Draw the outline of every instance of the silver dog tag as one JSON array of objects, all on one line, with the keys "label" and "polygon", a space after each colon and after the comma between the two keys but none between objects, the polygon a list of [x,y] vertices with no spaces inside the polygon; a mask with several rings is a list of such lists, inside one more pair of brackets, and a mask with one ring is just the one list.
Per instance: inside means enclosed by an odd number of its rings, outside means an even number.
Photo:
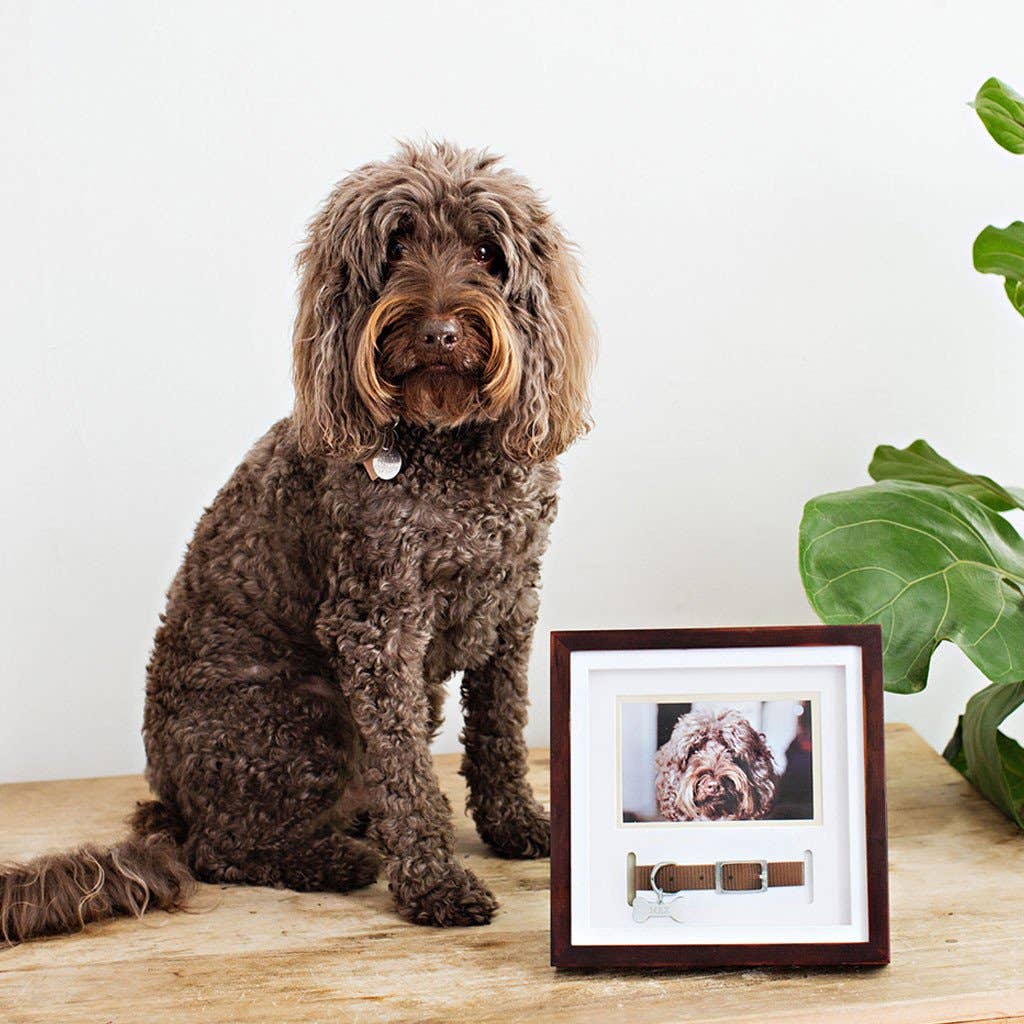
[{"label": "silver dog tag", "polygon": [[659,898],[657,902],[653,902],[638,894],[632,903],[632,918],[637,923],[643,923],[652,918],[669,918],[679,923],[683,923],[683,913],[682,896],[665,902]]},{"label": "silver dog tag", "polygon": [[397,449],[389,448],[383,448],[370,460],[374,472],[379,479],[388,480],[393,479],[400,471],[402,467],[402,459]]}]

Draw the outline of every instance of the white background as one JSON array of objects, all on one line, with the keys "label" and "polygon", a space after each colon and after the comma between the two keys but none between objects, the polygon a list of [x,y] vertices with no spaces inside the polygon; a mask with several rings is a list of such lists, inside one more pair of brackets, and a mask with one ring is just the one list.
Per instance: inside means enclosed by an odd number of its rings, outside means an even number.
[{"label": "white background", "polygon": [[[0,780],[139,771],[143,670],[164,594],[197,517],[252,442],[291,405],[288,360],[294,285],[292,262],[306,220],[337,176],[393,149],[394,138],[432,135],[496,149],[542,188],[586,257],[586,275],[603,346],[594,392],[598,430],[564,459],[563,503],[546,566],[540,639],[532,667],[531,743],[547,741],[547,630],[557,628],[813,622],[796,573],[797,524],[808,496],[861,483],[874,444],[926,437],[948,457],[1009,483],[1022,483],[1024,324],[1004,300],[999,281],[973,274],[969,246],[980,227],[1024,217],[1024,160],[999,151],[964,104],[990,73],[1024,87],[1024,10],[1018,2],[561,3],[59,3],[0,3],[0,458]],[[956,651],[941,656],[926,694],[889,699],[889,717],[909,720],[938,747],[979,678]],[[453,750],[459,725],[454,709],[438,747]]]}]

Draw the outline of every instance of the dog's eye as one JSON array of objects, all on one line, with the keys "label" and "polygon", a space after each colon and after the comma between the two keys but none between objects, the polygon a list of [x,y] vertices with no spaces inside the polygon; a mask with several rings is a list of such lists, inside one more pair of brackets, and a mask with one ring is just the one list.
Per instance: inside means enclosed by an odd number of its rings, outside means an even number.
[{"label": "dog's eye", "polygon": [[500,248],[492,242],[481,242],[476,244],[473,250],[473,257],[475,262],[497,277],[504,277],[506,273],[506,267],[503,255]]},{"label": "dog's eye", "polygon": [[388,263],[392,264],[400,260],[404,253],[404,246],[401,239],[393,236],[389,241],[387,246],[386,257]]}]

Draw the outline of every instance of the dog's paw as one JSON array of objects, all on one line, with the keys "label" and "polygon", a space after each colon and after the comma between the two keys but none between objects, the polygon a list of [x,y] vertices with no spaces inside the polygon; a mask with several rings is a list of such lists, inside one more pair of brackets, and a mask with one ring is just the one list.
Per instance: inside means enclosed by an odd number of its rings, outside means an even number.
[{"label": "dog's paw", "polygon": [[365,887],[376,883],[381,867],[381,857],[374,849],[350,840],[347,859],[339,867],[339,891],[348,891]]},{"label": "dog's paw", "polygon": [[548,857],[550,853],[550,824],[548,816],[538,804],[532,803],[520,806],[512,813],[507,813],[502,816],[490,815],[480,817],[477,823],[479,835],[499,856],[511,859],[531,859]]},{"label": "dog's paw", "polygon": [[414,882],[407,880],[392,884],[401,916],[417,924],[441,927],[475,926],[489,924],[498,906],[498,902],[492,893],[469,870],[459,863],[452,861],[443,865],[440,872],[428,886],[425,878],[417,878]]}]

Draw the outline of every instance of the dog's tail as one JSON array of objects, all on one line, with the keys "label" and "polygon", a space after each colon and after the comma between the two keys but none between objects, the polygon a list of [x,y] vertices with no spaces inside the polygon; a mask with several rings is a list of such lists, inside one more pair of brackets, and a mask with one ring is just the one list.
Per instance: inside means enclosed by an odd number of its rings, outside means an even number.
[{"label": "dog's tail", "polygon": [[38,937],[78,931],[90,922],[126,915],[139,917],[149,909],[179,910],[196,886],[181,853],[186,829],[178,813],[159,801],[140,802],[130,820],[132,835],[108,848],[86,845],[68,852],[43,855],[22,864],[0,865],[0,939],[9,946]]}]

